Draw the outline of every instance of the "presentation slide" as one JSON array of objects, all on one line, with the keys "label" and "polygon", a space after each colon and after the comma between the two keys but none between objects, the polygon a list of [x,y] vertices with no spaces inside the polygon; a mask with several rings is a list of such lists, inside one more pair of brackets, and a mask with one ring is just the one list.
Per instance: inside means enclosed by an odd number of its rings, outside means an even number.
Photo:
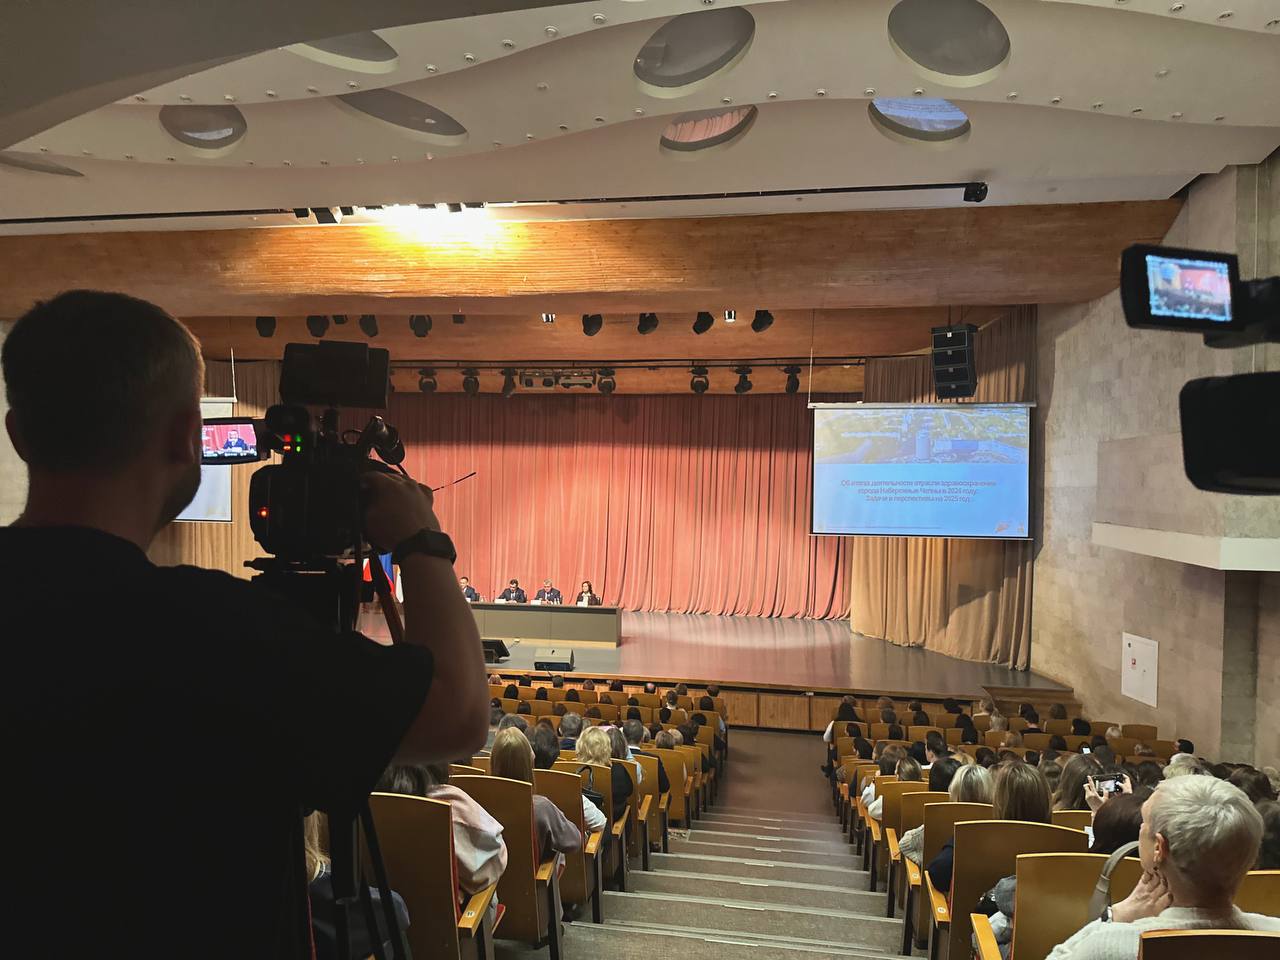
[{"label": "presentation slide", "polygon": [[817,534],[1003,538],[1026,538],[1029,534],[1029,408],[1018,406],[966,404],[962,405],[863,406],[814,409],[813,533]]}]

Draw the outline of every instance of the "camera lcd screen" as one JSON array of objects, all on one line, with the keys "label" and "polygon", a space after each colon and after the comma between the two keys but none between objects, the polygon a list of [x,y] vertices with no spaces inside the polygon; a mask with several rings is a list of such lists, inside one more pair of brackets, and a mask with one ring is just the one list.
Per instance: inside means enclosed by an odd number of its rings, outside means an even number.
[{"label": "camera lcd screen", "polygon": [[204,420],[202,428],[202,463],[208,465],[221,465],[257,462],[262,458],[259,453],[257,433],[253,419],[213,418]]},{"label": "camera lcd screen", "polygon": [[1206,321],[1228,324],[1233,320],[1230,270],[1228,262],[1167,256],[1149,253],[1146,257],[1149,303],[1151,317]]}]

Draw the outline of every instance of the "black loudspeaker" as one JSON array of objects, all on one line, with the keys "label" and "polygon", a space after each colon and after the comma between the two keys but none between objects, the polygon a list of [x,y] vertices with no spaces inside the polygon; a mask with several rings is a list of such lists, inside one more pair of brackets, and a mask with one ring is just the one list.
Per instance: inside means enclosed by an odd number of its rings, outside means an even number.
[{"label": "black loudspeaker", "polygon": [[482,639],[482,643],[484,654],[485,663],[496,663],[507,659],[511,655],[506,645],[502,640],[486,639]]},{"label": "black loudspeaker", "polygon": [[976,375],[974,359],[974,343],[977,327],[972,324],[960,324],[952,326],[932,328],[932,365],[936,398],[941,399],[972,397],[976,390]]},{"label": "black loudspeaker", "polygon": [[574,655],[572,650],[565,651],[553,648],[538,648],[535,655],[534,666],[535,670],[562,673],[572,672],[574,668]]}]

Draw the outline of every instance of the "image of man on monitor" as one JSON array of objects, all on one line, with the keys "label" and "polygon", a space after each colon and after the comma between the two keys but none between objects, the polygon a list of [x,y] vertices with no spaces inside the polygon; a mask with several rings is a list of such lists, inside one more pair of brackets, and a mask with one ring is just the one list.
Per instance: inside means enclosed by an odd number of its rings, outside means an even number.
[{"label": "image of man on monitor", "polygon": [[238,432],[234,427],[228,430],[227,438],[221,448],[225,451],[248,451],[250,446],[240,437]]}]

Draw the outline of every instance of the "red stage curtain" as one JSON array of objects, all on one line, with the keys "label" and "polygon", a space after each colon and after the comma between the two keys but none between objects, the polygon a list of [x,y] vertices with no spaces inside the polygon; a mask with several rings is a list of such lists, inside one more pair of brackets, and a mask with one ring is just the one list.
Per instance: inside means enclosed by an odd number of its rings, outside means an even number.
[{"label": "red stage curtain", "polygon": [[809,535],[812,419],[803,396],[517,396],[395,395],[387,419],[399,428],[407,448],[406,467],[418,480],[436,488],[476,469],[478,475],[436,494],[436,510],[459,550],[457,568],[489,600],[514,576],[531,596],[548,576],[571,603],[582,580],[590,580],[605,603],[631,610],[828,618],[848,616],[847,540]]}]

